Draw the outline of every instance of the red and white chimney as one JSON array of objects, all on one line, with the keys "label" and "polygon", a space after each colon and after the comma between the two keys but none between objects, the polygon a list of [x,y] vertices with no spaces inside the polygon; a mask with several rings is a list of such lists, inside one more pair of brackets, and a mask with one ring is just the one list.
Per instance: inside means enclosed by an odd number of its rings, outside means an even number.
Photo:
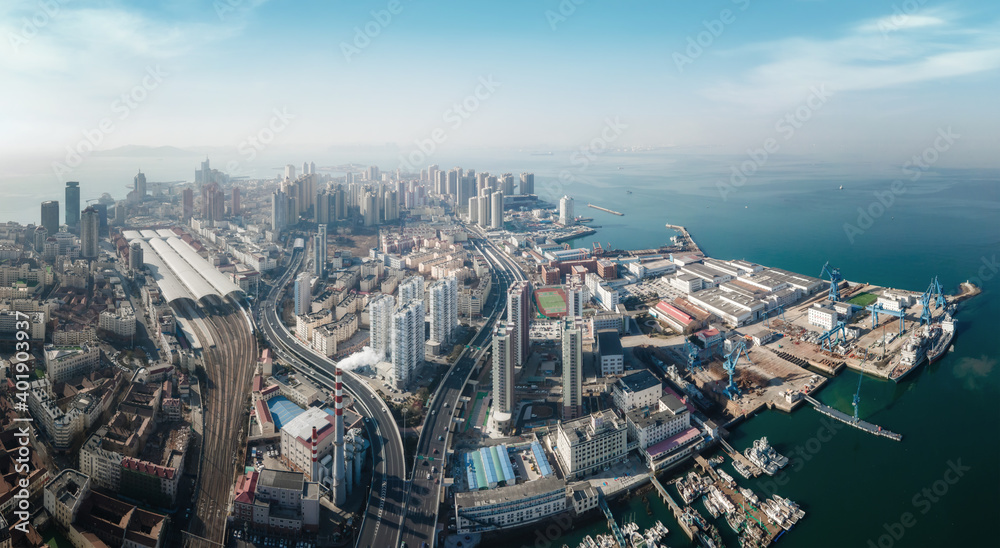
[{"label": "red and white chimney", "polygon": [[338,507],[342,506],[346,501],[345,455],[344,436],[343,402],[342,379],[342,370],[338,367],[335,371],[335,410],[334,473],[333,483],[334,487],[335,503]]}]

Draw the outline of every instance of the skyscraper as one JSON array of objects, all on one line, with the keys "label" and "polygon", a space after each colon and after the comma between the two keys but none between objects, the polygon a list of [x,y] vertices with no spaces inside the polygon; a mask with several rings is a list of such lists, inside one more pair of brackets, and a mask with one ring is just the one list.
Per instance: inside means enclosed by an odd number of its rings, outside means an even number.
[{"label": "skyscraper", "polygon": [[428,289],[428,295],[430,330],[429,340],[446,345],[452,342],[458,321],[457,310],[457,280],[454,276],[433,282]]},{"label": "skyscraper", "polygon": [[531,173],[524,172],[520,174],[520,179],[519,194],[523,195],[534,194],[534,175],[535,174]]},{"label": "skyscraper", "polygon": [[321,223],[318,227],[318,231],[314,241],[314,275],[322,279],[327,259],[327,226]]},{"label": "skyscraper", "polygon": [[503,213],[504,193],[500,192],[495,192],[492,194],[491,203],[490,228],[495,229],[502,229],[504,217]]},{"label": "skyscraper", "polygon": [[79,182],[70,181],[66,183],[65,194],[65,201],[66,207],[65,216],[65,220],[68,230],[75,233],[79,230],[79,226],[81,210],[80,205],[80,195]]},{"label": "skyscraper", "polygon": [[422,364],[425,356],[424,325],[424,307],[422,301],[411,301],[400,308],[392,317],[391,346],[391,362],[394,375],[395,386],[400,389],[404,389],[408,383],[414,370]]},{"label": "skyscraper", "polygon": [[234,187],[232,190],[232,198],[231,211],[233,216],[239,216],[241,207],[241,196],[239,187]]},{"label": "skyscraper", "polygon": [[564,288],[567,300],[567,307],[566,318],[582,317],[582,312],[584,300],[584,294],[586,288],[578,276],[573,276],[569,282]]},{"label": "skyscraper", "polygon": [[99,228],[100,224],[99,215],[96,209],[92,207],[88,207],[82,212],[81,219],[80,235],[81,247],[81,257],[87,259],[95,259],[98,255]]},{"label": "skyscraper", "polygon": [[134,178],[134,190],[140,202],[146,195],[146,177],[140,170]]},{"label": "skyscraper", "polygon": [[475,196],[468,198],[468,222],[471,224],[477,224],[479,217],[479,198]]},{"label": "skyscraper", "polygon": [[130,244],[129,253],[129,267],[133,272],[137,272],[143,268],[144,257],[141,245],[138,241],[134,241]]},{"label": "skyscraper", "polygon": [[107,203],[96,203],[91,206],[97,210],[99,217],[99,237],[105,238],[109,236]]},{"label": "skyscraper", "polygon": [[311,309],[311,275],[307,272],[302,272],[295,278],[294,293],[294,313],[297,315],[306,315],[310,313]]},{"label": "skyscraper", "polygon": [[510,173],[506,173],[501,175],[501,185],[500,189],[504,195],[510,196],[514,195],[514,176]]},{"label": "skyscraper", "polygon": [[296,176],[295,171],[295,166],[291,164],[286,164],[284,172],[284,179],[288,181],[294,180]]},{"label": "skyscraper", "polygon": [[513,391],[515,380],[515,368],[512,330],[508,324],[498,323],[493,338],[493,369],[492,373],[493,389],[493,407],[491,415],[495,423],[503,430],[508,426],[515,407],[513,395]]},{"label": "skyscraper", "polygon": [[520,281],[515,283],[508,289],[507,302],[507,323],[513,332],[512,336],[514,357],[515,363],[519,366],[523,365],[527,359],[530,351],[529,331],[531,287],[528,281]]},{"label": "skyscraper", "polygon": [[194,200],[192,188],[184,188],[182,195],[183,210],[182,217],[185,222],[186,222],[193,216]]},{"label": "skyscraper", "polygon": [[59,212],[59,202],[54,200],[41,202],[41,225],[45,227],[49,236],[51,236],[58,232],[60,224],[59,221],[60,217]]},{"label": "skyscraper", "polygon": [[559,200],[559,223],[565,226],[570,226],[575,224],[574,199],[565,195]]},{"label": "skyscraper", "polygon": [[276,189],[272,194],[271,204],[272,208],[271,221],[272,229],[275,233],[279,233],[286,228],[287,224],[288,204],[288,197],[282,190]]},{"label": "skyscraper", "polygon": [[477,220],[480,227],[486,228],[490,228],[490,216],[491,212],[490,195],[487,188],[478,198],[478,218]]},{"label": "skyscraper", "polygon": [[563,407],[562,420],[566,421],[579,417],[582,411],[582,369],[583,365],[582,350],[582,331],[576,325],[574,320],[565,320],[562,336],[562,373],[563,395]]},{"label": "skyscraper", "polygon": [[395,299],[390,295],[384,294],[380,294],[369,303],[370,333],[370,347],[381,356],[387,356],[391,350],[391,330],[392,318],[395,307]]}]

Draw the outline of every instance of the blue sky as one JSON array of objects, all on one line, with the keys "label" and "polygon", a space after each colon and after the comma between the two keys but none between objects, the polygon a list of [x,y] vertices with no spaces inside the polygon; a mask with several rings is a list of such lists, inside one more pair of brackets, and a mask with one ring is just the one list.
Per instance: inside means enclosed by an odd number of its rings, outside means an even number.
[{"label": "blue sky", "polygon": [[[951,127],[963,140],[948,160],[963,165],[997,166],[1000,47],[1000,5],[994,2],[878,1],[779,1],[748,0],[627,2],[555,0],[479,2],[214,0],[163,2],[7,0],[0,5],[0,114],[4,154],[56,153],[90,135],[105,149],[129,144],[231,147],[268,126],[276,108],[295,116],[275,139],[283,148],[394,144],[404,147],[442,127],[449,147],[572,148],[596,139],[609,118],[628,126],[614,146],[661,146],[733,154],[778,138],[783,151],[865,159],[902,158],[931,144],[938,129]],[[447,119],[456,102],[474,106],[457,128]],[[800,116],[792,137],[777,127],[779,119]],[[498,83],[488,92],[479,84],[484,80]],[[107,118],[113,128],[100,129]]]}]

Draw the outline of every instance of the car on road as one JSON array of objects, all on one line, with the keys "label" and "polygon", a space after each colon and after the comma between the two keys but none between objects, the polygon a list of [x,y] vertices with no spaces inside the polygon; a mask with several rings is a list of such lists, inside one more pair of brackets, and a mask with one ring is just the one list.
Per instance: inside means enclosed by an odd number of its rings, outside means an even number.
[{"label": "car on road", "polygon": [[444,437],[443,436],[439,436],[438,441],[443,441],[444,439]]}]

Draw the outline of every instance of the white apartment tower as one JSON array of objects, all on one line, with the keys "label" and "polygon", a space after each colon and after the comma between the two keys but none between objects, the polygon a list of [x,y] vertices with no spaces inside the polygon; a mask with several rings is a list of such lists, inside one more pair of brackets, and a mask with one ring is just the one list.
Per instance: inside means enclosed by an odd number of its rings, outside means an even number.
[{"label": "white apartment tower", "polygon": [[433,282],[428,289],[429,302],[430,340],[444,344],[448,344],[453,341],[455,330],[458,323],[457,304],[458,293],[457,288],[457,280],[454,276]]},{"label": "white apartment tower", "polygon": [[493,229],[503,229],[503,198],[504,194],[501,192],[493,192],[491,200],[491,208],[490,227]]},{"label": "white apartment tower", "polygon": [[422,301],[416,300],[409,302],[400,308],[392,317],[391,346],[391,361],[395,386],[400,389],[405,389],[415,369],[423,363],[425,354],[424,333],[424,309]]},{"label": "white apartment tower", "polygon": [[327,259],[327,226],[324,224],[319,224],[318,231],[314,243],[314,275],[321,278],[323,277],[324,270]]},{"label": "white apartment tower", "polygon": [[574,199],[565,195],[559,200],[559,221],[561,225],[568,226],[574,224],[575,215],[574,208]]},{"label": "white apartment tower", "polygon": [[391,332],[392,318],[395,306],[395,300],[392,295],[382,294],[372,299],[369,304],[370,332],[370,347],[377,353],[382,356],[387,356],[391,349]]},{"label": "white apartment tower", "polygon": [[414,275],[406,278],[398,284],[398,300],[397,305],[401,308],[410,302],[415,300],[423,302],[424,296],[424,278],[418,275]]},{"label": "white apartment tower", "polygon": [[515,407],[513,393],[515,379],[514,342],[513,330],[509,325],[500,323],[497,327],[493,339],[493,409],[492,416],[494,421],[501,430],[506,430],[509,425]]},{"label": "white apartment tower", "polygon": [[311,275],[307,272],[302,272],[295,278],[294,293],[294,310],[296,315],[306,315],[310,313],[311,309]]}]

